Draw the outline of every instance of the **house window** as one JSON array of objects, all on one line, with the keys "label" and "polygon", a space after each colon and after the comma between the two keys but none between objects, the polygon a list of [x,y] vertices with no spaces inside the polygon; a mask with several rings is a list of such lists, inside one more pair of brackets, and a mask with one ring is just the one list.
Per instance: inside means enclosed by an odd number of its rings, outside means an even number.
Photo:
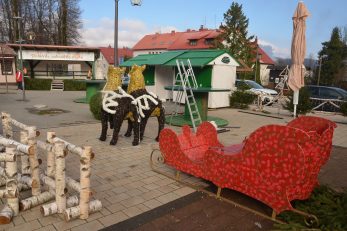
[{"label": "house window", "polygon": [[189,45],[193,46],[197,46],[197,40],[195,39],[191,39],[193,40],[189,40]]},{"label": "house window", "polygon": [[1,65],[2,75],[9,74],[9,75],[13,74],[12,64],[12,60],[8,59],[4,59],[6,60],[1,60]]},{"label": "house window", "polygon": [[208,45],[212,45],[214,41],[214,39],[212,38],[209,38],[205,39],[205,44]]}]

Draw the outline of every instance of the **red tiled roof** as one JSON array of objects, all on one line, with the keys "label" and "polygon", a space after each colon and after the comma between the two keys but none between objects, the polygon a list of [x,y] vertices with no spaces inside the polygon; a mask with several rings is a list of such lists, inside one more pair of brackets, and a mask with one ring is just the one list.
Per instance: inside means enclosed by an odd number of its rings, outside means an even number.
[{"label": "red tiled roof", "polygon": [[140,40],[132,49],[135,50],[148,50],[163,49],[167,49],[179,38],[182,33],[183,32],[177,32],[173,31],[170,33],[165,33],[161,34],[157,33],[155,34],[147,35]]},{"label": "red tiled roof", "polygon": [[[193,30],[188,30],[184,32],[177,32],[173,31],[170,33],[165,33],[161,34],[157,33],[155,34],[147,35],[140,40],[133,48],[134,51],[139,50],[183,50],[204,49],[208,49],[212,46],[206,43],[206,39],[215,39],[220,34],[220,30],[201,29],[197,31]],[[274,61],[267,55],[265,51],[258,46],[258,52],[261,56],[260,62],[266,64],[274,65]],[[189,41],[195,40],[196,44],[192,45]],[[254,42],[252,42],[252,45],[257,45],[257,40]]]},{"label": "red tiled roof", "polygon": [[[103,55],[109,64],[114,64],[114,48],[109,46],[110,47],[100,47],[100,50]],[[119,48],[118,51],[118,58],[123,57],[133,57],[133,50],[129,48]]]},{"label": "red tiled roof", "polygon": [[267,54],[262,48],[258,47],[258,54],[261,55],[260,62],[261,63],[267,64],[274,65],[275,63]]}]

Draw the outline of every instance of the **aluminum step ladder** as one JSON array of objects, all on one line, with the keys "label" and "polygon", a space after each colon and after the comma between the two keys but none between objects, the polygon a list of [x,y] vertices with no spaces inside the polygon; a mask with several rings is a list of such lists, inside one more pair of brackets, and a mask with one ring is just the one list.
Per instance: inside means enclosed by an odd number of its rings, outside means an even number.
[{"label": "aluminum step ladder", "polygon": [[197,88],[198,86],[190,60],[188,58],[187,63],[187,69],[182,60],[176,60],[176,63],[178,72],[175,78],[175,81],[173,86],[172,91],[177,87],[182,87],[184,91],[177,91],[175,102],[175,109],[172,114],[170,120],[170,125],[173,117],[178,115],[179,106],[184,95],[186,104],[187,104],[191,120],[194,132],[195,132],[198,125],[202,123],[201,117],[198,108],[192,89],[193,88]]}]

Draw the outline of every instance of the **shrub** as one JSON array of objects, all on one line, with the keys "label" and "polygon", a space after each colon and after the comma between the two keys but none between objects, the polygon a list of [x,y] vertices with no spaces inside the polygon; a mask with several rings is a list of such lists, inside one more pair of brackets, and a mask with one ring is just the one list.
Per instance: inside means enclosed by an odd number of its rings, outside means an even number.
[{"label": "shrub", "polygon": [[79,80],[64,80],[64,91],[85,91],[86,89],[86,85],[85,81]]},{"label": "shrub", "polygon": [[95,119],[100,120],[101,120],[101,114],[102,98],[102,94],[99,92],[97,93],[91,97],[89,104],[90,111],[91,111]]},{"label": "shrub", "polygon": [[344,102],[340,107],[341,113],[345,116],[347,116],[347,102]]},{"label": "shrub", "polygon": [[257,96],[255,94],[245,91],[237,90],[233,92],[230,97],[230,107],[234,108],[238,108],[243,109],[248,108],[248,105],[252,103],[253,103]]},{"label": "shrub", "polygon": [[[307,88],[304,87],[299,90],[299,99],[297,107],[297,114],[305,114],[311,111],[313,107],[312,108],[312,104],[310,100],[310,94]],[[292,112],[294,111],[293,98],[293,92],[291,92],[291,93],[288,97],[289,100],[285,102],[284,108]]]},{"label": "shrub", "polygon": [[52,80],[50,79],[40,79],[24,78],[25,84],[25,89],[28,90],[50,90],[51,88],[51,84]]}]

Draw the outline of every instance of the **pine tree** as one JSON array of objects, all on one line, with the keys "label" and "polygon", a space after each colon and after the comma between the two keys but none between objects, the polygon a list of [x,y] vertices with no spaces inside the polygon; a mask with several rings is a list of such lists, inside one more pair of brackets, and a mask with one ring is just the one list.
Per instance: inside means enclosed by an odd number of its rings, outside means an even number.
[{"label": "pine tree", "polygon": [[338,27],[335,27],[332,31],[331,37],[329,41],[322,43],[323,47],[319,53],[319,57],[322,58],[320,84],[325,85],[338,85],[341,77],[343,66],[343,61],[346,56],[346,46],[342,40],[340,31]]},{"label": "pine tree", "polygon": [[242,3],[241,5],[235,2],[233,2],[231,6],[224,15],[224,23],[220,27],[221,33],[217,41],[216,47],[221,49],[225,49],[237,59],[241,59],[248,65],[252,64],[254,60],[255,54],[255,47],[252,45],[251,40],[254,39],[254,36],[248,36],[248,28],[249,20],[244,14],[242,10]]}]

